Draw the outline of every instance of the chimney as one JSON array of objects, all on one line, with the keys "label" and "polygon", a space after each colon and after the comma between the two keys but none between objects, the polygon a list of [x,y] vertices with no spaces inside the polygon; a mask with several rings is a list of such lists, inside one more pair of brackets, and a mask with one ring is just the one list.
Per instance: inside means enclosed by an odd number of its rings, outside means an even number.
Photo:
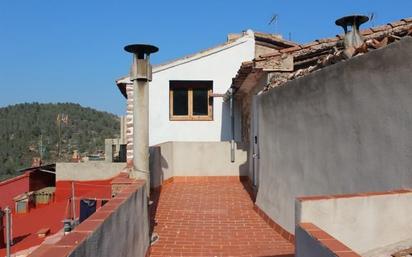
[{"label": "chimney", "polygon": [[42,161],[40,157],[35,157],[32,159],[32,163],[31,167],[40,167],[42,165]]},{"label": "chimney", "polygon": [[133,169],[130,174],[130,177],[136,179],[145,179],[147,187],[146,190],[148,197],[150,192],[149,152],[149,89],[148,87],[149,83],[152,79],[152,67],[150,63],[150,54],[157,52],[158,48],[152,45],[136,44],[135,44],[124,47],[125,51],[133,54],[133,62],[130,73],[130,79],[133,83]]},{"label": "chimney", "polygon": [[227,42],[232,42],[242,37],[242,34],[240,33],[229,33],[227,36]]},{"label": "chimney", "polygon": [[351,57],[357,48],[361,47],[364,43],[364,40],[359,31],[359,29],[360,25],[368,21],[370,19],[366,16],[358,15],[353,15],[351,16],[346,16],[336,20],[335,23],[336,25],[341,26],[344,30],[345,34],[344,38],[345,54],[349,57]]}]

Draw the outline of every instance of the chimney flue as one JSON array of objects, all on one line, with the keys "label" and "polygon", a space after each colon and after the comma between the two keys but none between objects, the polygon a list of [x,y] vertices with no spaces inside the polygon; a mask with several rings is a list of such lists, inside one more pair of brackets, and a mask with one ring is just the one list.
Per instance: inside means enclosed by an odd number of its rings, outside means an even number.
[{"label": "chimney flue", "polygon": [[353,15],[351,16],[346,16],[336,20],[335,24],[342,27],[343,28],[345,32],[344,43],[346,50],[352,49],[354,50],[358,48],[363,45],[364,41],[359,31],[359,29],[360,25],[368,21],[370,19],[366,16],[360,15]]},{"label": "chimney flue", "polygon": [[152,45],[136,44],[125,46],[125,51],[133,54],[133,62],[130,74],[130,79],[133,83],[133,169],[130,174],[130,177],[136,179],[146,179],[146,191],[148,197],[150,193],[150,183],[149,160],[149,89],[148,87],[149,83],[152,79],[152,68],[150,62],[150,54],[157,52],[158,48]]}]

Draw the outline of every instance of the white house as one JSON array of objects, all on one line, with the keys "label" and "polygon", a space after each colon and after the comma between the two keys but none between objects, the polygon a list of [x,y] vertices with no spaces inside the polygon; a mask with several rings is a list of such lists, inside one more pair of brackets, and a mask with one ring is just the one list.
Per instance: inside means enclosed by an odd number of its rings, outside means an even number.
[{"label": "white house", "polygon": [[[240,34],[229,34],[227,42],[212,48],[166,63],[153,67],[153,79],[149,85],[149,127],[150,131],[149,146],[169,141],[229,141],[232,137],[231,122],[228,102],[224,102],[222,95],[231,87],[232,81],[243,62],[252,60],[257,56],[295,45],[276,35],[254,32],[249,30]],[[133,107],[133,100],[132,83],[127,76],[117,80],[116,83],[122,93],[127,99],[127,114],[126,118],[127,128],[126,135],[128,147],[128,159],[132,159]],[[234,137],[236,141],[241,141],[241,116],[237,108],[235,108],[235,133]]]}]

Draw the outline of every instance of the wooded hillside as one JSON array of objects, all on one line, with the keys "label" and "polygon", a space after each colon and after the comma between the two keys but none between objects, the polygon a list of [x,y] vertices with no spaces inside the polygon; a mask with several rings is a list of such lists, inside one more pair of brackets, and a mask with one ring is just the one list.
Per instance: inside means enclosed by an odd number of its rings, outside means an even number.
[{"label": "wooded hillside", "polygon": [[[104,139],[118,137],[119,133],[119,118],[112,114],[95,110],[90,108],[83,107],[78,104],[67,103],[51,104],[27,103],[0,108],[0,180],[17,174],[16,170],[31,166],[32,158],[43,156],[44,163],[54,162],[58,160],[66,161],[70,160],[74,150],[78,150],[83,155],[95,153],[100,150],[104,150]],[[58,156],[59,143],[61,140],[60,157]]]}]

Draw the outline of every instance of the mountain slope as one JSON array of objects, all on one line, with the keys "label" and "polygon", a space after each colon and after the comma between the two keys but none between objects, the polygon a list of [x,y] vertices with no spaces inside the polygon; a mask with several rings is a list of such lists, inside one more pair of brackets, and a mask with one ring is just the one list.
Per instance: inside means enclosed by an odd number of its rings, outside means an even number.
[{"label": "mountain slope", "polygon": [[[52,104],[24,103],[0,108],[0,179],[11,176],[16,174],[16,170],[30,166],[33,157],[40,157],[40,153],[42,152],[44,162],[53,162],[59,160],[68,161],[72,155],[74,149],[84,154],[93,153],[99,150],[104,150],[104,138],[110,138],[117,137],[119,133],[119,118],[112,114],[95,110],[90,108],[83,107],[78,104],[66,103]],[[58,156],[59,142],[61,140],[60,157]],[[59,127],[58,116],[60,121],[60,140],[59,139]]]}]

